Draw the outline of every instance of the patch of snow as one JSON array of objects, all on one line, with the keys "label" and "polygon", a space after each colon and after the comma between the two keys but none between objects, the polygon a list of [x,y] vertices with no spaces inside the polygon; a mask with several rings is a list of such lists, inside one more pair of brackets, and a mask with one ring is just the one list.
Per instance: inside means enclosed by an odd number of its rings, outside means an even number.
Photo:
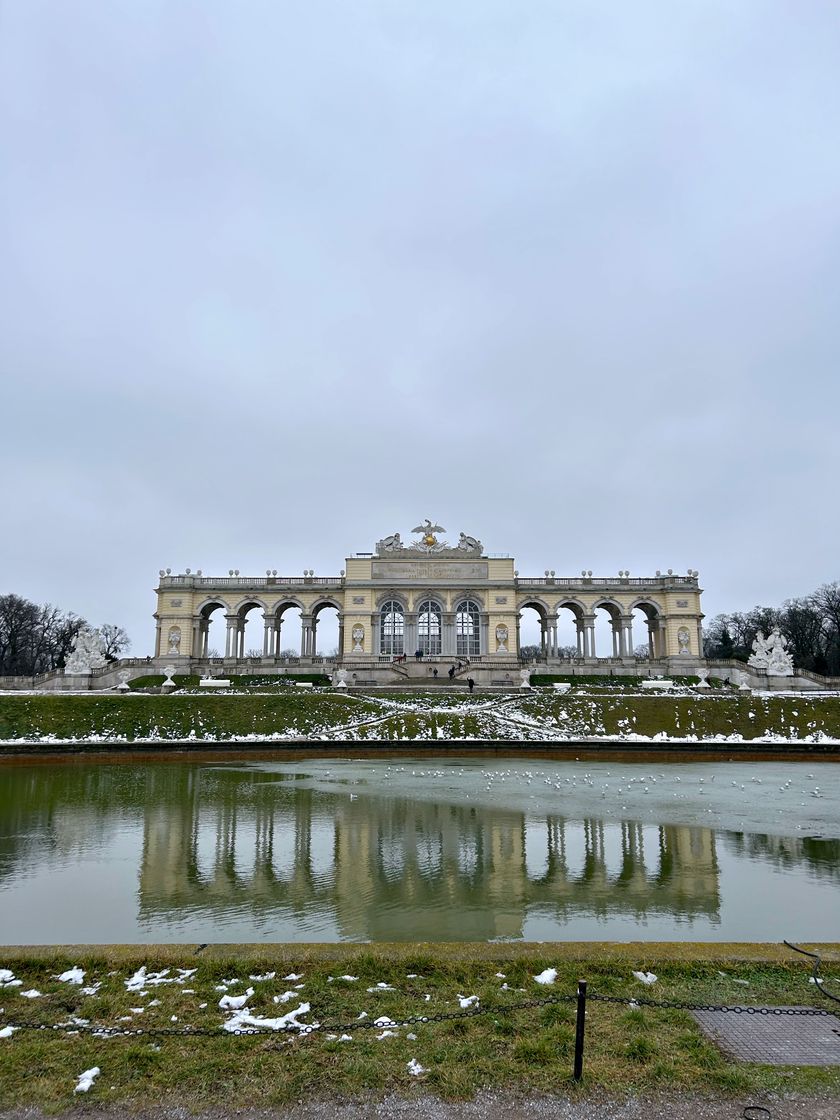
[{"label": "patch of snow", "polygon": [[74,1093],[84,1092],[88,1092],[93,1085],[95,1078],[99,1076],[101,1067],[95,1066],[83,1072],[78,1076],[78,1081],[74,1089]]},{"label": "patch of snow", "polygon": [[245,1010],[237,1011],[221,1028],[229,1032],[234,1032],[244,1027],[253,1027],[274,1030],[283,1030],[315,1028],[320,1024],[303,1024],[297,1021],[299,1016],[307,1014],[310,1010],[310,1004],[306,1002],[299,1005],[299,1007],[283,1016],[276,1018],[264,1018],[253,1016]]},{"label": "patch of snow", "polygon": [[479,1001],[478,995],[464,996],[458,993],[457,997],[460,1007],[463,1009],[478,1005]]},{"label": "patch of snow", "polygon": [[548,968],[539,974],[534,976],[535,983],[536,982],[543,985],[553,985],[558,975],[556,968]]},{"label": "patch of snow", "polygon": [[407,1064],[407,1069],[410,1074],[414,1076],[418,1076],[428,1071],[413,1057]]},{"label": "patch of snow", "polygon": [[239,1011],[246,1005],[249,999],[254,993],[254,988],[248,988],[244,994],[236,996],[226,995],[221,998],[218,1005],[220,1009],[225,1010]]},{"label": "patch of snow", "polygon": [[76,966],[55,977],[55,978],[62,982],[81,985],[85,976],[85,971]]},{"label": "patch of snow", "polygon": [[632,975],[640,982],[646,986],[650,986],[657,982],[658,977],[654,974],[650,972],[633,971]]}]

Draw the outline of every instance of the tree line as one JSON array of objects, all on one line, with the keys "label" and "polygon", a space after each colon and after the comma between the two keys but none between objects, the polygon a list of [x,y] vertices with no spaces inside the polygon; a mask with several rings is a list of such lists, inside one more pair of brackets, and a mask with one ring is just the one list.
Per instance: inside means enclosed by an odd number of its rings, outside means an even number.
[{"label": "tree line", "polygon": [[[38,605],[16,594],[0,595],[0,676],[32,676],[63,667],[80,630],[88,624],[86,620],[72,612],[66,613],[51,604]],[[125,630],[116,624],[104,624],[98,628],[103,640],[104,654],[108,661],[115,661],[130,647],[130,641]]]},{"label": "tree line", "polygon": [[765,636],[776,626],[785,638],[795,666],[828,676],[840,675],[840,582],[825,584],[805,597],[786,600],[781,607],[755,607],[750,611],[716,615],[704,629],[704,653],[707,658],[747,660],[751,653],[753,643],[760,630]]}]

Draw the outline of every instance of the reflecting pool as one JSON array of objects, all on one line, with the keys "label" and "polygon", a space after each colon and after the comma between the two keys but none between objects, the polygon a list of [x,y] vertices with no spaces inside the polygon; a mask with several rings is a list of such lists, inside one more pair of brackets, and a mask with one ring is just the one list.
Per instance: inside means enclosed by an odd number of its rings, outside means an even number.
[{"label": "reflecting pool", "polygon": [[836,940],[840,924],[840,767],[835,763],[570,761],[384,757],[362,760],[94,762],[5,765],[0,772],[0,943],[484,940]]}]

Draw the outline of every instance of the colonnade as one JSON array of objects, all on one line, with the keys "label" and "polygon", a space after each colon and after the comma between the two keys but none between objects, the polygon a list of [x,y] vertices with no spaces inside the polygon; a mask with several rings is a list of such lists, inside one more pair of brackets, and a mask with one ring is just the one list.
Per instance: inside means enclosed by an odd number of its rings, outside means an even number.
[{"label": "colonnade", "polygon": [[[600,655],[620,659],[634,657],[633,626],[632,615],[621,614],[610,617],[612,644],[612,653]],[[575,616],[577,656],[582,659],[593,659],[597,658],[595,634],[596,614],[588,613]],[[548,658],[559,657],[559,644],[557,636],[558,616],[540,613],[540,640],[541,654]],[[649,654],[651,660],[666,656],[665,633],[665,621],[662,616],[646,617]]]},{"label": "colonnade", "polygon": [[[245,647],[245,634],[246,614],[236,613],[224,613],[226,625],[224,655],[226,659],[244,658],[246,654]],[[263,630],[262,657],[279,658],[281,653],[282,615],[263,613]],[[300,613],[300,657],[317,657],[317,629],[319,618],[318,613]],[[209,616],[200,616],[193,621],[192,657],[207,658],[209,654],[209,632],[211,620]],[[339,649],[342,645],[343,633],[342,617],[339,613]]]}]

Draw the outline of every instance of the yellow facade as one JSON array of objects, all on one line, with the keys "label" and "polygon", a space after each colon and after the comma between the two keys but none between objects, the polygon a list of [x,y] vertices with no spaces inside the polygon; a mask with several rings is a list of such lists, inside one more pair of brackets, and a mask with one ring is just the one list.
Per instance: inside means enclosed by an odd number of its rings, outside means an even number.
[{"label": "yellow facade", "polygon": [[[225,660],[244,658],[244,619],[249,610],[261,608],[264,625],[262,661],[277,662],[282,644],[299,648],[301,660],[320,660],[317,645],[318,614],[326,607],[336,608],[339,621],[339,661],[348,665],[386,661],[421,650],[425,657],[466,657],[484,662],[515,660],[519,654],[519,620],[522,609],[532,606],[540,616],[542,656],[548,661],[558,657],[557,626],[562,611],[572,612],[577,636],[577,659],[583,662],[602,660],[632,662],[634,646],[647,639],[652,660],[702,657],[701,594],[697,572],[634,578],[623,572],[615,577],[558,577],[552,572],[540,577],[519,577],[513,558],[486,556],[480,542],[461,533],[460,545],[449,547],[431,532],[409,546],[401,543],[398,534],[377,543],[376,552],[351,555],[338,576],[282,577],[271,571],[260,577],[245,577],[236,572],[220,577],[162,571],[157,593],[157,657],[207,658],[209,618],[225,618]],[[612,649],[595,649],[595,617],[600,610],[610,616]],[[283,618],[289,609],[300,610],[299,634],[289,634]],[[645,616],[644,635],[633,631],[641,617]]]}]

